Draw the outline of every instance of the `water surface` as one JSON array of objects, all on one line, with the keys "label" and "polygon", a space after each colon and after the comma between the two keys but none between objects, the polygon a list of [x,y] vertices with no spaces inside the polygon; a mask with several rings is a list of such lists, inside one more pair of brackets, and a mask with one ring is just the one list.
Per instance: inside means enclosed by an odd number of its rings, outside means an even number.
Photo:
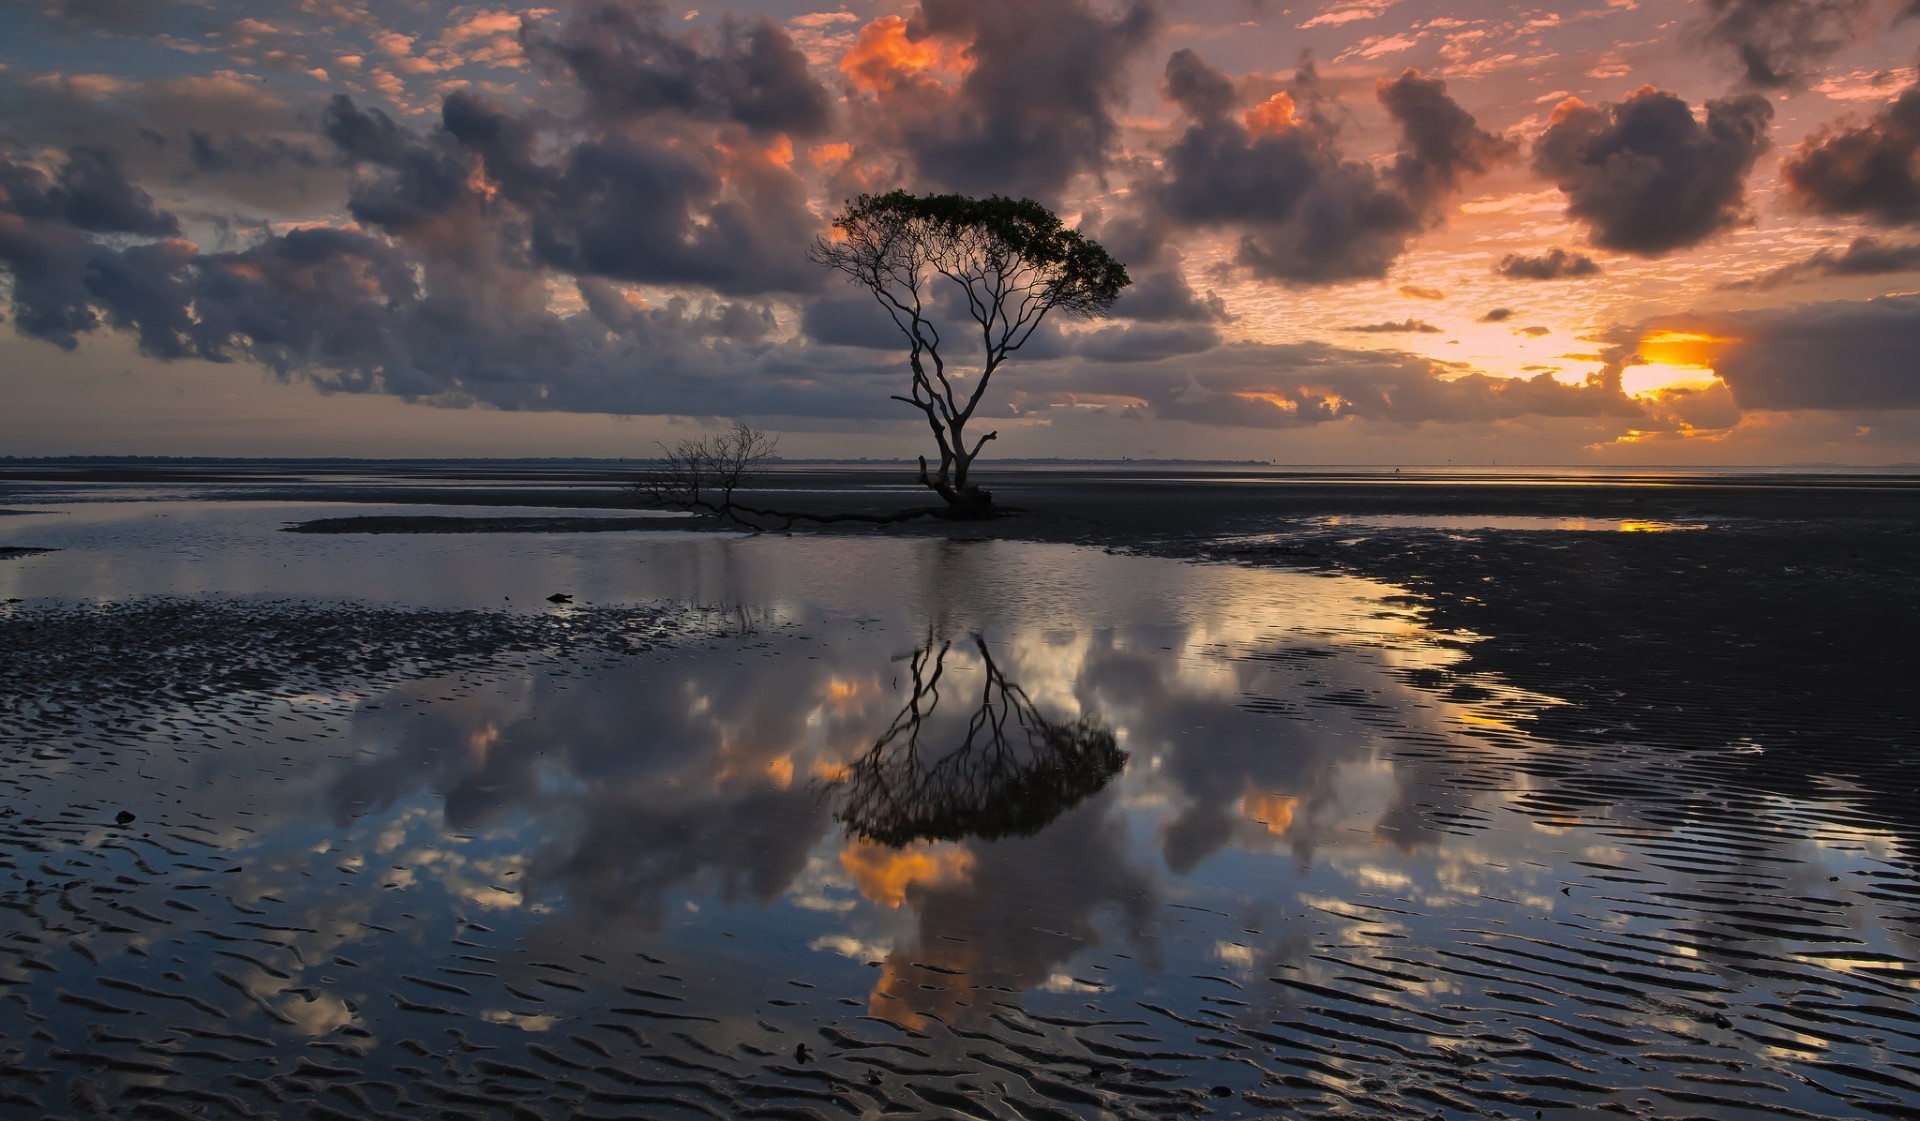
[{"label": "water surface", "polygon": [[7,634],[36,636],[33,657],[10,646],[0,781],[0,1086],[12,1108],[361,1116],[433,1108],[489,1116],[1290,1116],[1911,1116],[1920,1106],[1920,903],[1906,823],[1885,821],[1840,781],[1798,799],[1733,793],[1719,780],[1778,744],[1655,745],[1633,729],[1574,745],[1535,734],[1562,701],[1457,670],[1475,636],[1433,632],[1419,600],[1365,579],[1111,555],[1075,546],[880,538],[551,535],[304,537],[276,531],[325,507],[164,502],[67,514],[66,529],[0,523],[8,539],[64,549],[0,566]]}]

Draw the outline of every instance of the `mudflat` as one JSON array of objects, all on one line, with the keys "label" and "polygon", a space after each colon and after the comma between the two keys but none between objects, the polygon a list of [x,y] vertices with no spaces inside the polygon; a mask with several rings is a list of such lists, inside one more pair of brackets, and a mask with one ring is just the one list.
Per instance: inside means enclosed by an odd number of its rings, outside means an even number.
[{"label": "mudflat", "polygon": [[[1920,717],[1910,616],[1920,588],[1920,483],[1902,474],[1005,470],[989,481],[1011,518],[765,535],[657,517],[629,533],[617,466],[331,469],[239,464],[212,471],[0,479],[0,547],[53,550],[0,565],[0,1092],[10,1109],[56,1113],[722,1117],[951,1116],[1909,1116],[1920,1107]],[[888,471],[782,470],[754,496],[762,505],[886,511],[922,501]]]}]

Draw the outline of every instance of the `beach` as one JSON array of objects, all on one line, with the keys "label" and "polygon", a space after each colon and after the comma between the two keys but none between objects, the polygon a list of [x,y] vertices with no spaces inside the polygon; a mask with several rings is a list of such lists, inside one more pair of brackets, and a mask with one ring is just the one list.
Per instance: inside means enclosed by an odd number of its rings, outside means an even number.
[{"label": "beach", "polygon": [[[1005,467],[987,478],[1009,518],[756,534],[632,509],[619,465],[89,464],[0,469],[0,915],[0,1100],[23,1115],[622,1117],[1581,1117],[1920,1116],[1920,660],[1908,631],[1920,588],[1920,476],[1897,472],[1290,471],[1249,466]],[[783,467],[753,493],[768,507],[884,512],[922,502],[901,468]]]}]

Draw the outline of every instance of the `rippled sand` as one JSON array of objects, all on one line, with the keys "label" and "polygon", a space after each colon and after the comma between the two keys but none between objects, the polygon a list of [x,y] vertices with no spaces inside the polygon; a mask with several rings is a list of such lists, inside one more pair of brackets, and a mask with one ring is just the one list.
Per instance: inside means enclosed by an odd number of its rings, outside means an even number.
[{"label": "rippled sand", "polygon": [[[520,587],[486,609],[277,597],[271,585],[315,538],[236,537],[256,560],[239,595],[29,596],[0,610],[0,1103],[21,1116],[864,1117],[1434,1116],[1899,1117],[1920,1114],[1920,743],[1894,616],[1913,566],[1869,547],[1910,540],[1911,527],[1871,517],[1821,535],[1782,519],[1681,534],[1329,524],[1288,509],[1216,535],[1134,540],[1133,548],[1395,575],[1397,583],[991,542],[782,538],[504,544],[479,566],[491,581],[621,569],[629,590],[549,607]],[[320,554],[328,559],[431,556],[403,543]],[[1808,559],[1834,547],[1854,554],[1806,575]]]}]

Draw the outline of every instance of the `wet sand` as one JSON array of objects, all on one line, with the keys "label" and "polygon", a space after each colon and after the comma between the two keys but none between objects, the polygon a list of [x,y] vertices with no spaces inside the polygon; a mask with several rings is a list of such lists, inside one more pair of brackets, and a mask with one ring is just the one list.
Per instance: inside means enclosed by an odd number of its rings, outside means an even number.
[{"label": "wet sand", "polygon": [[[395,885],[400,871],[313,853],[276,867],[243,866],[245,817],[196,817],[191,792],[167,784],[219,769],[285,768],[284,752],[370,753],[326,714],[380,696],[391,712],[494,695],[529,672],[560,687],[609,688],[695,666],[719,633],[722,661],[811,649],[779,630],[663,606],[566,607],[549,613],[342,608],[296,601],[142,599],[108,605],[30,603],[6,614],[0,737],[0,1101],[25,1115],[357,1117],[426,1110],[446,1117],[1920,1117],[1920,660],[1908,630],[1920,599],[1920,494],[1910,479],[1556,483],[1291,481],[1198,487],[1192,481],[1019,476],[996,488],[1021,515],[985,525],[915,524],[894,536],[1073,542],[1121,553],[1363,575],[1406,589],[1403,602],[1452,657],[1409,661],[1340,654],[1298,639],[1223,654],[1244,676],[1236,719],[1361,731],[1409,775],[1420,793],[1373,824],[1372,845],[1476,847],[1519,825],[1548,871],[1531,883],[1542,898],[1489,891],[1442,907],[1416,890],[1303,894],[1312,918],[1227,912],[1163,899],[1163,913],[1187,926],[1165,944],[1240,946],[1254,967],[1205,969],[1164,993],[1103,980],[1141,952],[1033,910],[1070,973],[1054,997],[986,951],[1005,935],[968,919],[967,896],[922,888],[925,937],[846,978],[740,964],[748,975],[790,978],[743,1009],[715,994],[726,946],[527,941],[471,902],[429,914]],[[1252,810],[1230,751],[1169,755],[1187,797]],[[1098,848],[1084,807],[1032,842],[976,846],[977,878],[1044,845]],[[1409,718],[1409,703],[1457,713],[1444,736]],[[1525,519],[1606,520],[1606,528],[1528,528]],[[1123,696],[1171,690],[1128,668]],[[718,662],[705,691],[746,683]],[[1329,668],[1359,656],[1367,674],[1345,681]],[[475,890],[524,898],[511,883],[480,881]]]}]

